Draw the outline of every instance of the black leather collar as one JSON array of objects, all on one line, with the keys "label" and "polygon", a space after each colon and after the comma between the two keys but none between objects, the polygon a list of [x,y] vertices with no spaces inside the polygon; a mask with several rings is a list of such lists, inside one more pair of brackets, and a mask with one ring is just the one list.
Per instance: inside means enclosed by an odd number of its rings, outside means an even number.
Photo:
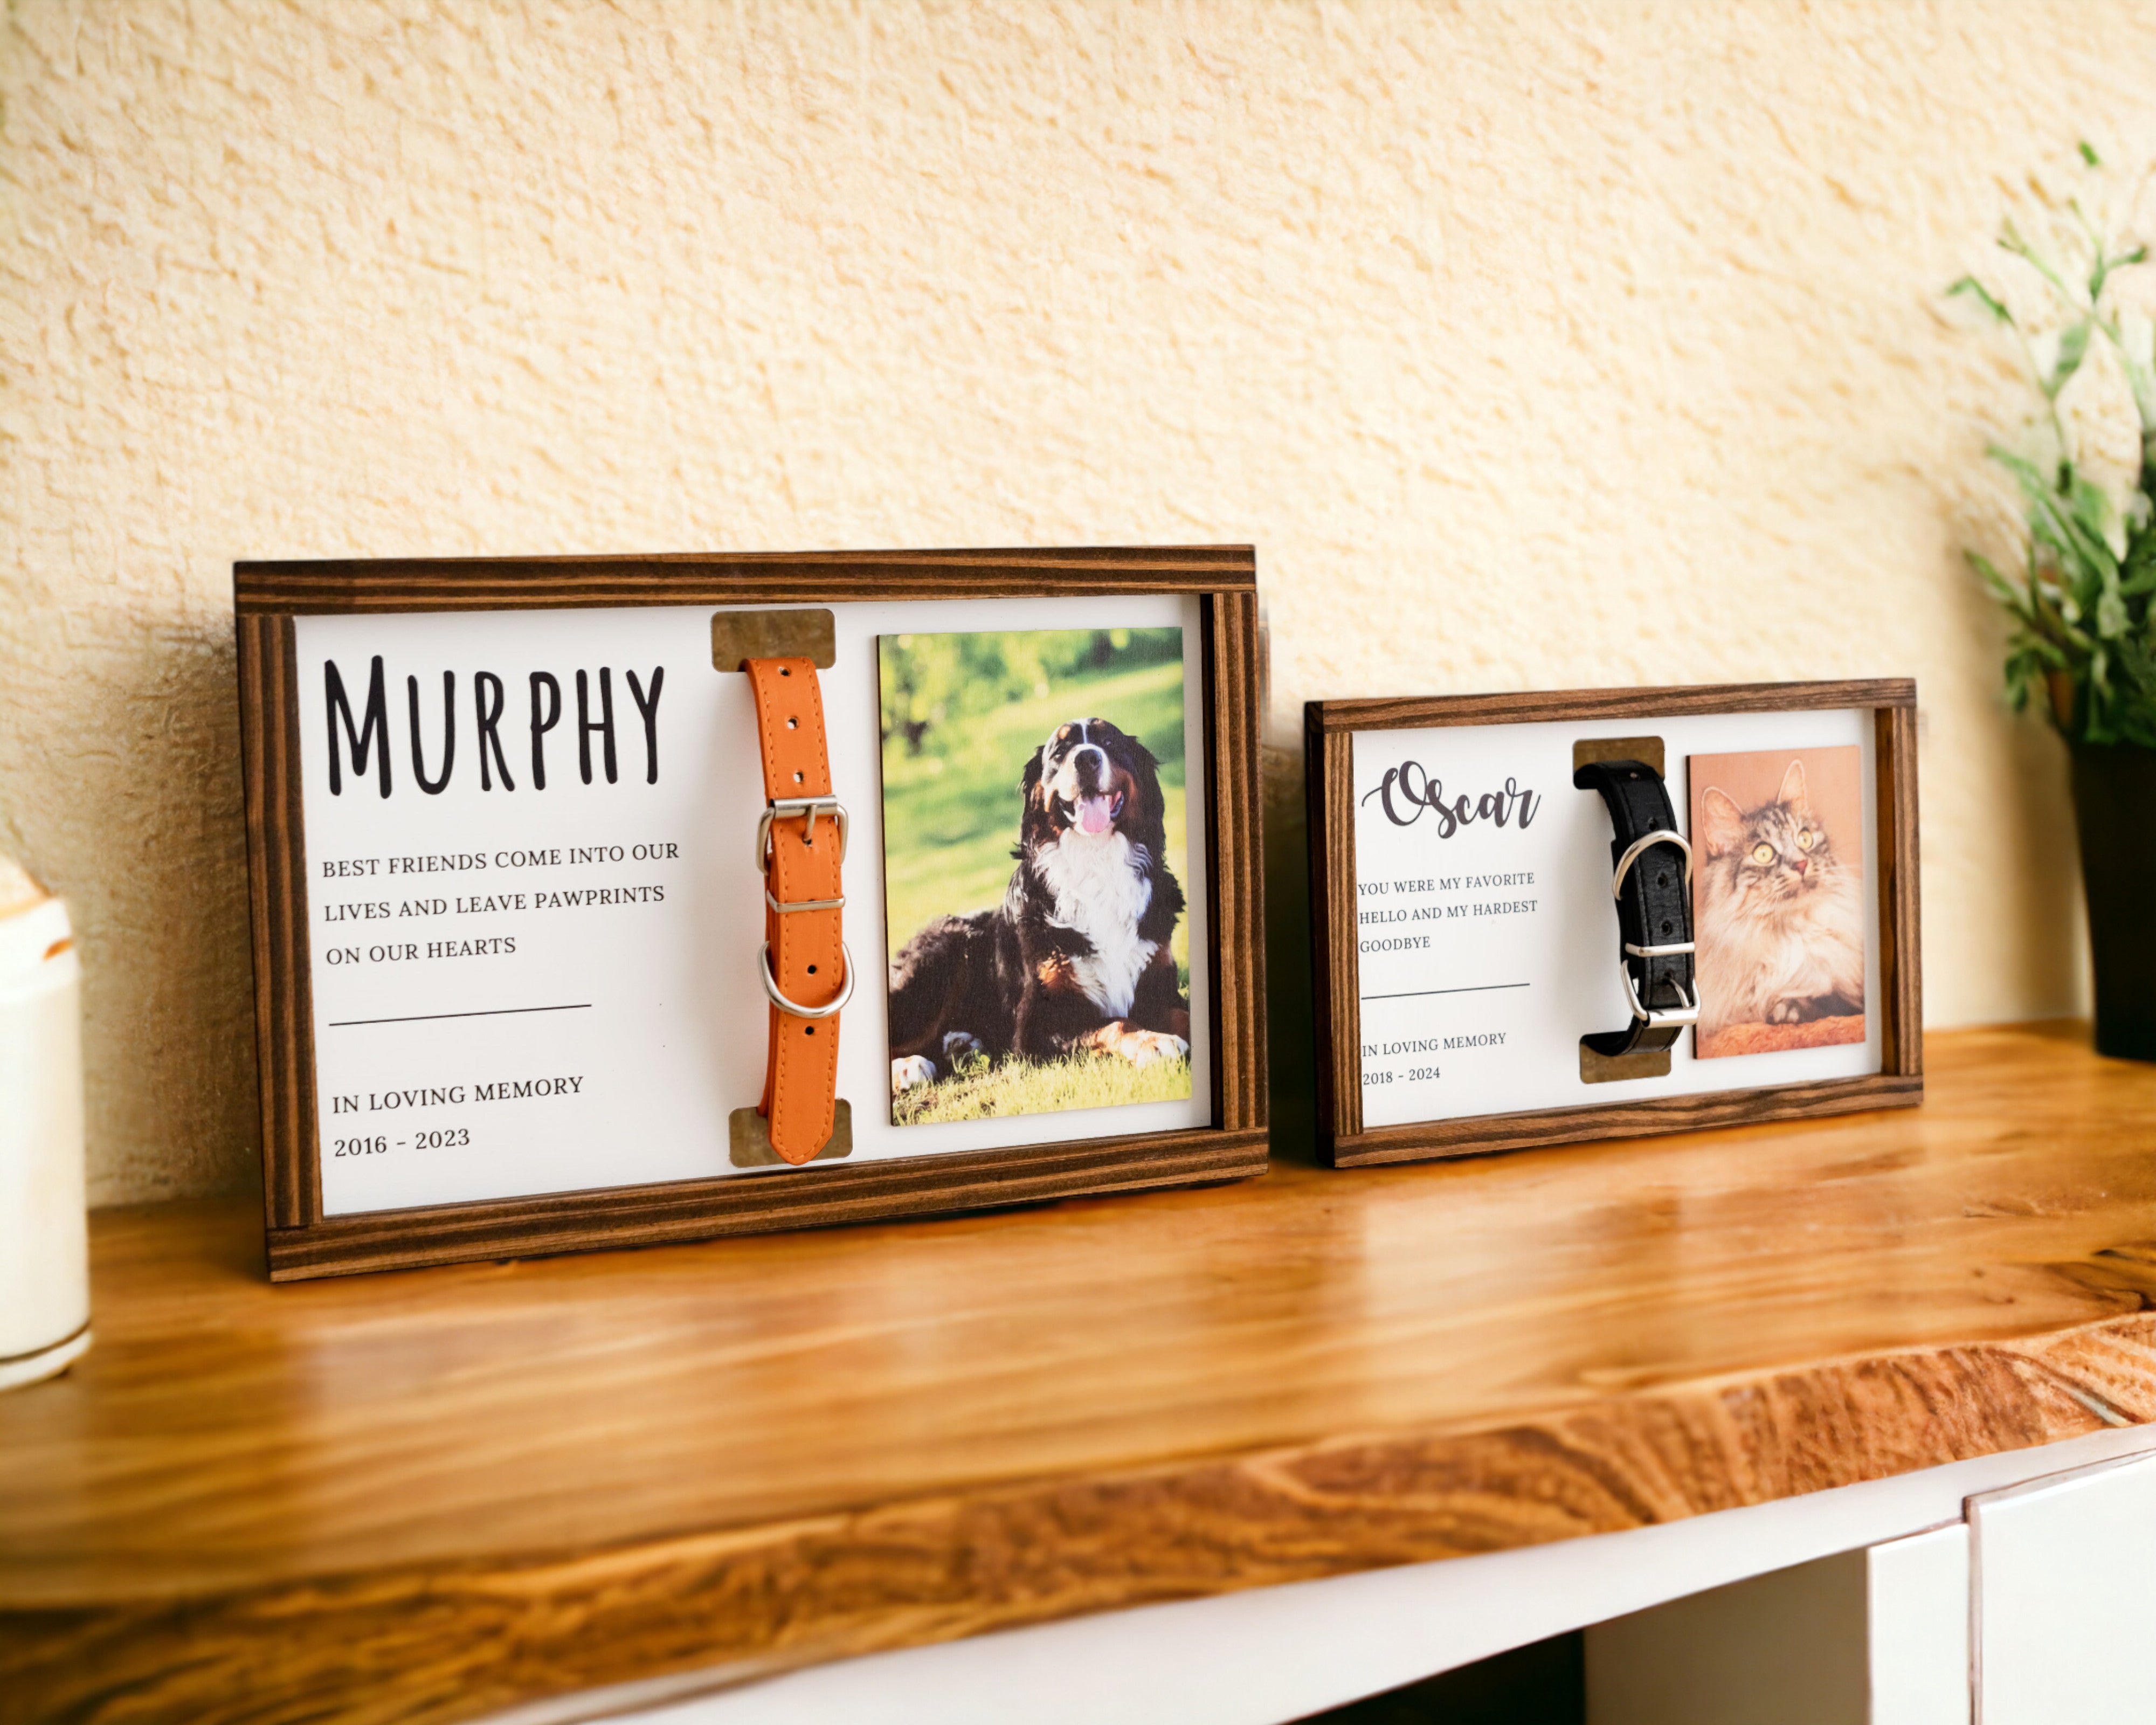
[{"label": "black leather collar", "polygon": [[1635,1017],[1625,1029],[1584,1037],[1587,1047],[1605,1057],[1667,1050],[1699,1016],[1695,975],[1690,847],[1680,835],[1663,776],[1653,768],[1635,759],[1590,762],[1575,770],[1574,787],[1599,792],[1609,811],[1614,834],[1611,851],[1620,937],[1620,958]]}]

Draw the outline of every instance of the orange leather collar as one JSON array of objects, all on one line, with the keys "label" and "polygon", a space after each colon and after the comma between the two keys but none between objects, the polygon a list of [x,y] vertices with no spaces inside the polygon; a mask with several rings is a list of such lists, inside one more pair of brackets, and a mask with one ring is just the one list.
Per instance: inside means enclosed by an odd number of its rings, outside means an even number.
[{"label": "orange leather collar", "polygon": [[812,660],[803,657],[745,660],[756,708],[767,806],[757,845],[757,864],[765,876],[767,942],[762,958],[764,987],[771,999],[769,1056],[760,1112],[767,1117],[773,1149],[788,1163],[804,1164],[826,1146],[834,1128],[839,1011],[851,992],[854,978],[842,938],[842,866],[847,833],[847,813],[833,796],[819,684]]}]

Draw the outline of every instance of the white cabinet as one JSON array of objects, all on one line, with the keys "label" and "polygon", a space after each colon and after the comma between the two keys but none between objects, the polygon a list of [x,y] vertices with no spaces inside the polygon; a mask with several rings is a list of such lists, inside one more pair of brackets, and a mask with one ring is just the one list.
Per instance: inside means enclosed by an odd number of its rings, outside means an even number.
[{"label": "white cabinet", "polygon": [[1957,1524],[1873,1547],[1866,1553],[1866,1625],[1870,1725],[1969,1725],[1972,1710],[1970,1674],[1970,1542],[1966,1524]]},{"label": "white cabinet", "polygon": [[2152,1620],[2151,1596],[2156,1590],[2156,1458],[2143,1457],[2082,1470],[1969,1499],[1969,1515],[1974,1558],[1977,1725],[2065,1725],[2065,1722],[2156,1722],[2156,1620]]},{"label": "white cabinet", "polygon": [[1590,1725],[1866,1725],[1865,1553],[1856,1551],[1694,1594],[1586,1630],[1587,1717]]},{"label": "white cabinet", "polygon": [[2156,1631],[2149,1602],[2156,1589],[2156,1456],[2142,1455],[2050,1476],[1969,1498],[1964,1522],[1710,1590],[1590,1628],[1587,1632],[1588,1725],[2078,1725],[2082,1721],[2156,1725]]},{"label": "white cabinet", "polygon": [[1586,1634],[1589,1725],[1969,1725],[1968,1537],[1958,1524],[1772,1573],[1589,1628]]}]

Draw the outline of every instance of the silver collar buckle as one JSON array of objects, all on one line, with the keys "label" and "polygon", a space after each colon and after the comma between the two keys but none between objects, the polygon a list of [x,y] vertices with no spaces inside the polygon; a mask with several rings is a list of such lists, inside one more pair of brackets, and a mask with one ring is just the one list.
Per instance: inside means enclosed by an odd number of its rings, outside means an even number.
[{"label": "silver collar buckle", "polygon": [[814,845],[819,814],[829,814],[835,821],[839,835],[841,865],[845,861],[850,836],[850,818],[844,805],[834,796],[771,799],[760,819],[755,845],[756,866],[761,871],[767,871],[771,862],[773,829],[775,820],[806,813],[807,821],[803,843]]}]

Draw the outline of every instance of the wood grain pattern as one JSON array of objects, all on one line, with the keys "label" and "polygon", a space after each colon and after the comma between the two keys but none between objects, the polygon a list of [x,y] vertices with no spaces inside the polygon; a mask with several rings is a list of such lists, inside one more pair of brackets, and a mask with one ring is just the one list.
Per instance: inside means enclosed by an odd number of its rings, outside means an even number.
[{"label": "wood grain pattern", "polygon": [[1898,678],[1828,681],[1678,686],[1650,690],[1611,689],[1348,700],[1312,703],[1320,728],[1327,732],[1606,718],[1915,706],[1914,680]]},{"label": "wood grain pattern", "polygon": [[1197,1182],[1250,1178],[1267,1172],[1267,1143],[1262,1127],[1240,1131],[1163,1133],[857,1164],[814,1163],[814,1180],[788,1178],[783,1166],[766,1173],[357,1214],[267,1231],[267,1265],[273,1281],[624,1246],[644,1245],[1042,1202],[1084,1193],[1143,1190]]},{"label": "wood grain pattern", "polygon": [[1208,826],[1208,868],[1212,887],[1213,978],[1211,997],[1216,1122],[1225,1131],[1263,1128],[1267,1117],[1262,835],[1255,819],[1262,801],[1259,726],[1263,706],[1255,593],[1224,592],[1204,601],[1209,773],[1217,816]]},{"label": "wood grain pattern", "polygon": [[1922,1079],[1883,1073],[1861,1077],[1817,1081],[1753,1090],[1684,1094],[1638,1101],[1532,1111],[1364,1129],[1337,1142],[1331,1165],[1342,1168],[1656,1135],[1672,1132],[1753,1124],[1808,1117],[1920,1104],[1922,1099]]},{"label": "wood grain pattern", "polygon": [[[1307,703],[1306,758],[1311,819],[1313,968],[1318,988],[1319,1156],[1340,1168],[1917,1104],[1922,1097],[1922,1014],[1917,836],[1915,686],[1912,679],[1871,680],[1347,701]],[[1698,1096],[1673,1096],[1365,1129],[1362,1120],[1359,1022],[1342,1004],[1359,999],[1351,740],[1355,732],[1453,726],[1872,707],[1874,711],[1881,939],[1881,1071],[1873,1076]]]},{"label": "wood grain pattern", "polygon": [[[303,828],[299,819],[300,764],[292,624],[289,619],[242,617],[237,625],[246,829],[250,860],[250,925],[257,1000],[258,1077],[265,1147],[316,1142]],[[299,1226],[320,1214],[319,1164],[313,1158],[264,1154],[265,1215],[272,1227]]]},{"label": "wood grain pattern", "polygon": [[1227,546],[702,554],[500,559],[454,558],[241,562],[235,565],[235,605],[240,615],[573,607],[808,603],[910,598],[1054,597],[1080,593],[1255,591],[1255,549]]},{"label": "wood grain pattern", "polygon": [[1912,693],[1909,704],[1880,708],[1875,718],[1877,730],[1878,853],[1884,877],[1881,884],[1883,1013],[1882,1065],[1885,1071],[1920,1080],[1922,1071],[1922,1018],[1920,952],[1920,871],[1916,715]]},{"label": "wood grain pattern", "polygon": [[[879,1219],[1258,1175],[1266,1168],[1262,854],[1255,561],[1250,547],[238,564],[235,573],[263,1119],[268,1272],[274,1281]],[[893,1161],[325,1219],[321,1214],[299,761],[295,616],[322,613],[1123,593],[1199,593],[1209,792],[1209,927],[1200,934],[1210,958],[1213,1126],[1191,1132],[1079,1141],[1064,1145]]]},{"label": "wood grain pattern", "polygon": [[700,1670],[713,1681],[1091,1611],[1650,1525],[2156,1418],[2156,1069],[2097,1059],[2077,1029],[1935,1037],[1924,1110],[1367,1171],[1352,1180],[1289,1163],[1268,1180],[934,1221],[266,1288],[249,1213],[239,1204],[156,1205],[94,1219],[98,1347],[67,1376],[0,1402],[0,1720],[446,1722],[586,1686]]},{"label": "wood grain pattern", "polygon": [[1306,797],[1308,833],[1314,1017],[1319,1042],[1317,1074],[1318,1119],[1327,1146],[1363,1132],[1358,964],[1357,943],[1352,736],[1346,732],[1326,733],[1317,721],[1314,703],[1306,714]]}]

